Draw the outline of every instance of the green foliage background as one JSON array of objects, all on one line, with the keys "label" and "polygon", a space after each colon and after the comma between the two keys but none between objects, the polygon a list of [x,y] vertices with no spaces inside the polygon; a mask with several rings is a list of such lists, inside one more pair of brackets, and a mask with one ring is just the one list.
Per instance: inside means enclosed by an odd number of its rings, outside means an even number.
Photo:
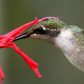
[{"label": "green foliage background", "polygon": [[[81,71],[76,68],[70,63],[69,62],[61,51],[50,44],[45,42],[33,39],[26,39],[24,40],[20,40],[16,42],[15,42],[19,48],[23,51],[30,57],[39,64],[38,68],[43,77],[42,78],[38,78],[34,72],[34,71],[29,68],[29,67],[19,54],[18,54],[11,48],[1,49],[0,52],[0,63],[2,67],[3,71],[5,75],[5,78],[2,84],[84,84],[84,72]],[[68,24],[72,25],[76,25],[81,28],[83,29],[84,25],[84,0],[0,0],[0,35],[2,35],[26,23],[34,20],[36,16],[39,19],[45,17],[52,16],[61,17],[60,19]]]}]

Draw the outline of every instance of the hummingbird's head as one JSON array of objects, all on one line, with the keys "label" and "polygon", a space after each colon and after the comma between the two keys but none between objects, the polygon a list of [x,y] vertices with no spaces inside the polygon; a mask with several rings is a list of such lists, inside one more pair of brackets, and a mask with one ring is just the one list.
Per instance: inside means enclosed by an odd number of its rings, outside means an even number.
[{"label": "hummingbird's head", "polygon": [[33,27],[26,32],[16,37],[14,41],[24,38],[32,38],[37,39],[48,42],[48,43],[55,44],[55,38],[59,35],[61,30],[65,25],[65,23],[59,20],[57,19],[59,18],[50,17],[52,18],[47,18],[43,20],[32,26]]}]

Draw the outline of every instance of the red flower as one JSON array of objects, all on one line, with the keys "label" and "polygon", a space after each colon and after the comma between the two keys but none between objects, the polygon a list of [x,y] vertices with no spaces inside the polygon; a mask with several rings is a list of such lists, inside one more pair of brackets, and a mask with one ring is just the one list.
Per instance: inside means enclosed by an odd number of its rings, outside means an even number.
[{"label": "red flower", "polygon": [[[30,27],[30,26],[42,21],[49,18],[57,18],[58,21],[59,19],[59,17],[47,17],[43,18],[39,20],[38,21],[36,17],[36,20],[26,24],[8,33],[4,35],[0,36],[0,48],[5,48],[10,47],[14,48],[15,51],[20,54],[30,67],[33,71],[34,70],[38,77],[42,77],[39,72],[37,68],[38,64],[38,63],[35,62],[25,54],[13,43],[13,41],[15,38],[16,37],[21,33],[27,28]],[[4,79],[4,75],[2,71],[1,66],[0,67],[0,74],[1,78],[0,82]]]},{"label": "red flower", "polygon": [[0,78],[1,76],[0,84],[1,84],[1,83],[4,78],[4,74],[2,70],[1,65],[0,66]]},{"label": "red flower", "polygon": [[24,31],[24,30],[32,25],[36,24],[38,20],[37,21],[37,17],[36,20],[26,24],[8,33],[4,35],[0,36],[0,48],[5,48],[10,47],[14,48],[15,51],[20,54],[30,67],[33,71],[34,70],[38,77],[42,77],[38,71],[37,67],[38,65],[39,64],[35,62],[25,54],[13,43],[14,38]]},{"label": "red flower", "polygon": [[46,19],[52,18],[56,18],[58,23],[60,17],[45,17],[39,20],[38,21],[37,23],[42,21]]}]

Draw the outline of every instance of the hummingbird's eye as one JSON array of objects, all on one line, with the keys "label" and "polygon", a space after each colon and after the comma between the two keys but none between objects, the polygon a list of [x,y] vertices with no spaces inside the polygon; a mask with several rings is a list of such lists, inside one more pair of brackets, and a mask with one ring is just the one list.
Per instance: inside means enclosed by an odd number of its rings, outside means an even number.
[{"label": "hummingbird's eye", "polygon": [[44,31],[43,27],[39,26],[41,27],[39,27],[33,31],[35,32],[33,33],[40,34],[44,34],[45,33],[45,29]]}]

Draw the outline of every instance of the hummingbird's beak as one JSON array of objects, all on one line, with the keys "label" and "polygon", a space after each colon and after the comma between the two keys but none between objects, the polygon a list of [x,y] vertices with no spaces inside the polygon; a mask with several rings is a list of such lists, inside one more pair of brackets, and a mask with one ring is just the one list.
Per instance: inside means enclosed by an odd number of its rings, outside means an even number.
[{"label": "hummingbird's beak", "polygon": [[19,35],[16,37],[15,38],[13,41],[16,41],[22,39],[29,38],[34,32],[32,31],[34,31],[32,27],[31,29],[30,29],[24,33]]},{"label": "hummingbird's beak", "polygon": [[13,41],[18,41],[16,40],[24,39],[30,37],[31,34],[30,34],[25,33],[21,34],[16,37],[15,38]]}]

